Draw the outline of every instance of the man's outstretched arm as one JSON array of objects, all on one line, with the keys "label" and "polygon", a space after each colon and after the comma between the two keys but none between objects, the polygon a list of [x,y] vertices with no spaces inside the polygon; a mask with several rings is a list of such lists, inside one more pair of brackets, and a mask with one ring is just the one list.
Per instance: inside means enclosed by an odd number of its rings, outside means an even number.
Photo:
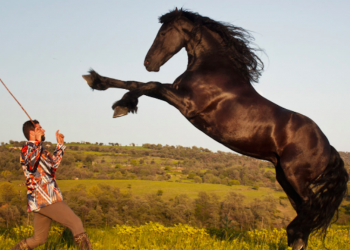
[{"label": "man's outstretched arm", "polygon": [[53,154],[52,161],[53,163],[52,168],[57,169],[62,159],[62,157],[66,148],[66,146],[64,146],[64,137],[63,135],[59,133],[59,130],[56,132],[57,146]]}]

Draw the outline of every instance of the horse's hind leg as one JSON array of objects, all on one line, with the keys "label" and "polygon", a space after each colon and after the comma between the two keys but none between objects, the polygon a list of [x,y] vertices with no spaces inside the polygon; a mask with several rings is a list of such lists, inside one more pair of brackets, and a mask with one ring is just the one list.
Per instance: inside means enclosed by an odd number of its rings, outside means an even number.
[{"label": "horse's hind leg", "polygon": [[310,231],[303,228],[301,219],[302,215],[302,206],[303,200],[301,196],[297,193],[286,177],[284,172],[279,162],[276,168],[276,178],[286,193],[293,207],[297,211],[297,215],[291,223],[287,226],[288,246],[293,246],[293,250],[297,250],[302,249],[306,247]]}]

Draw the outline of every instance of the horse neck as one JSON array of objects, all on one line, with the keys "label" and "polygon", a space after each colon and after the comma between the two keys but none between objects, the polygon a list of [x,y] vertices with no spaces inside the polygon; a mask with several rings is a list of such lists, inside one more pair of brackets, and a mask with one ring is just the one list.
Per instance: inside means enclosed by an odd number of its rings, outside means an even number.
[{"label": "horse neck", "polygon": [[227,61],[229,61],[228,57],[224,55],[222,45],[221,46],[222,40],[218,34],[210,30],[203,26],[200,31],[192,38],[186,41],[185,47],[188,55],[188,69],[197,67],[203,64],[207,64],[208,61],[213,64],[226,62],[225,58],[227,57]]}]

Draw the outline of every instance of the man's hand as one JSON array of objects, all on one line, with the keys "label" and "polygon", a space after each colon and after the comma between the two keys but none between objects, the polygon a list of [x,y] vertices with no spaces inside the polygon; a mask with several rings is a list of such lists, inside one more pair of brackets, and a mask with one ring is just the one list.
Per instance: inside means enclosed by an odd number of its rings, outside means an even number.
[{"label": "man's hand", "polygon": [[44,134],[41,127],[40,126],[36,126],[34,132],[36,142],[37,141],[41,142],[42,138],[42,137]]},{"label": "man's hand", "polygon": [[57,143],[63,145],[64,143],[64,135],[59,133],[59,129],[58,131],[57,129],[56,134]]}]

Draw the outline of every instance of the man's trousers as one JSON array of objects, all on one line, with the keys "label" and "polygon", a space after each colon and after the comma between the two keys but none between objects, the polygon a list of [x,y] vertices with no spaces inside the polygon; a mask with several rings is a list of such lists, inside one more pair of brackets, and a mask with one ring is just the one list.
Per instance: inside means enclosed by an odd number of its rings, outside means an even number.
[{"label": "man's trousers", "polygon": [[53,220],[69,228],[74,236],[79,234],[84,233],[83,225],[80,219],[67,205],[64,201],[61,201],[41,208],[38,212],[34,212],[34,236],[30,238],[26,239],[27,244],[32,250],[36,247],[45,243],[47,239],[50,227],[51,221]]}]

